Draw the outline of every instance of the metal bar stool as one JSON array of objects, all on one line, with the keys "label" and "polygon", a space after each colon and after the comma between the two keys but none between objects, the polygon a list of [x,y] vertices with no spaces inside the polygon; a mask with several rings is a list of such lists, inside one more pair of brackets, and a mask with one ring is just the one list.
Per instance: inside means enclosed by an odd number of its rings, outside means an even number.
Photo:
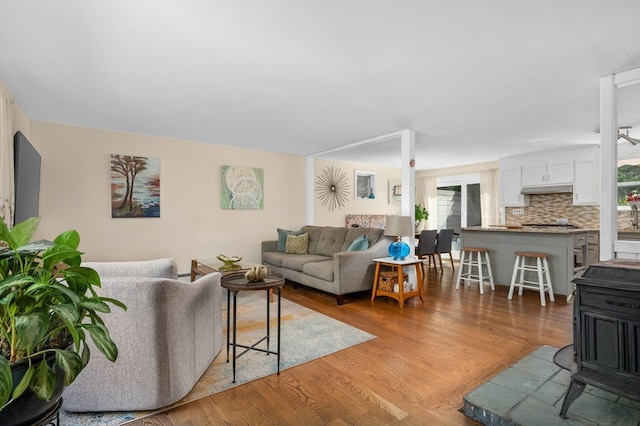
[{"label": "metal bar stool", "polygon": [[[460,264],[456,284],[456,290],[458,290],[462,279],[469,285],[473,282],[479,283],[480,294],[484,294],[484,281],[488,279],[490,284],[491,290],[495,290],[489,254],[489,249],[478,247],[463,247],[461,250]],[[483,267],[486,268],[486,274],[484,274]],[[477,259],[473,259],[475,253]],[[474,268],[476,273],[472,273]]]},{"label": "metal bar stool", "polygon": [[[517,251],[515,253],[516,258],[513,271],[508,298],[510,300],[512,300],[514,288],[518,286],[518,295],[523,295],[523,288],[538,290],[540,295],[541,305],[546,307],[545,292],[549,292],[549,299],[552,303],[555,300],[550,278],[549,268],[547,259],[549,254],[545,253]],[[533,272],[537,273],[537,281],[526,280],[525,277],[526,272]],[[528,264],[526,259],[535,259],[535,264]]]}]

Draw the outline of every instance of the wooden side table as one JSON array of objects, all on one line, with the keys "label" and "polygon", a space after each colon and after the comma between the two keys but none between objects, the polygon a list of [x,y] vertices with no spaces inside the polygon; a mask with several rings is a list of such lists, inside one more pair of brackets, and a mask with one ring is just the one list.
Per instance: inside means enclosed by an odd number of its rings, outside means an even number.
[{"label": "wooden side table", "polygon": [[[277,355],[277,374],[280,374],[280,369],[281,317],[281,290],[284,285],[285,281],[284,277],[280,274],[273,273],[266,276],[262,282],[250,283],[244,276],[244,271],[240,272],[229,272],[222,276],[220,285],[228,290],[227,301],[227,363],[229,360],[229,351],[232,347],[233,369],[233,384],[236,380],[236,360],[241,356],[250,350],[259,351],[268,354],[273,354]],[[274,289],[277,289],[277,350],[274,352],[269,349],[270,335],[270,308],[269,297],[267,297],[266,322],[266,335],[250,346],[237,344],[237,293],[241,291],[258,291],[262,290],[270,292]],[[266,340],[266,349],[259,348],[256,346]],[[231,293],[233,293],[233,310],[230,305]],[[237,354],[237,347],[245,349],[239,354]],[[231,317],[233,317],[233,326],[231,327]],[[229,340],[232,333],[234,340]]]},{"label": "wooden side table", "polygon": [[[395,260],[391,257],[372,259],[376,263],[371,300],[373,301],[376,296],[385,296],[390,297],[398,301],[401,309],[404,305],[404,301],[414,296],[419,296],[421,301],[424,302],[423,295],[422,270],[421,265],[424,260],[413,257],[402,260]],[[398,272],[398,292],[381,290],[378,285],[381,266],[389,266]],[[417,289],[407,292],[404,291],[403,267],[408,267],[414,266],[416,275],[417,285]]]}]

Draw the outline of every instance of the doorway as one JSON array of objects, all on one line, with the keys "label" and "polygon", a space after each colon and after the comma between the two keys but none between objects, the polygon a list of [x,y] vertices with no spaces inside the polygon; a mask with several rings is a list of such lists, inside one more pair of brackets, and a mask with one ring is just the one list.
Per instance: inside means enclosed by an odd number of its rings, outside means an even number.
[{"label": "doorway", "polygon": [[452,245],[452,253],[455,259],[459,259],[460,243],[460,229],[464,227],[473,226],[481,226],[482,221],[481,208],[479,174],[470,174],[444,178],[438,178],[437,189],[437,202],[436,223],[437,229],[454,229],[454,237]]}]

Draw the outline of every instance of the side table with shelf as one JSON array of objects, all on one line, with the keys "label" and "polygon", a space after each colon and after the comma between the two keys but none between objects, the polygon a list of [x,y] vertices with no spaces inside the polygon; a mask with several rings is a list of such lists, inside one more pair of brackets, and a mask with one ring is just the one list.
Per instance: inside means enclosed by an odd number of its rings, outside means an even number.
[{"label": "side table with shelf", "polygon": [[[421,301],[424,302],[423,294],[422,271],[421,265],[424,260],[413,257],[397,260],[391,257],[372,259],[376,263],[371,300],[373,301],[376,296],[385,296],[398,300],[400,308],[403,308],[405,300],[415,296],[419,296]],[[390,267],[398,273],[398,292],[383,290],[379,288],[380,271],[382,266]],[[403,268],[414,266],[417,281],[415,289],[405,293],[403,283],[404,279]]]}]

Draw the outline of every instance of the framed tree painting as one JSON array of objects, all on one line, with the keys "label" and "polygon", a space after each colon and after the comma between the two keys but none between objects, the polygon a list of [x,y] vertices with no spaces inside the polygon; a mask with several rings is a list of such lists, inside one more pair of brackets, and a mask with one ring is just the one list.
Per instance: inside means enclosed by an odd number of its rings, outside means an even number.
[{"label": "framed tree painting", "polygon": [[249,210],[264,209],[263,187],[264,183],[264,170],[260,168],[253,168],[251,167],[226,165],[221,167],[221,183],[222,209]]},{"label": "framed tree painting", "polygon": [[140,156],[118,155],[111,154],[111,202],[112,218],[123,218],[146,217],[151,218],[160,217],[160,159]]}]

